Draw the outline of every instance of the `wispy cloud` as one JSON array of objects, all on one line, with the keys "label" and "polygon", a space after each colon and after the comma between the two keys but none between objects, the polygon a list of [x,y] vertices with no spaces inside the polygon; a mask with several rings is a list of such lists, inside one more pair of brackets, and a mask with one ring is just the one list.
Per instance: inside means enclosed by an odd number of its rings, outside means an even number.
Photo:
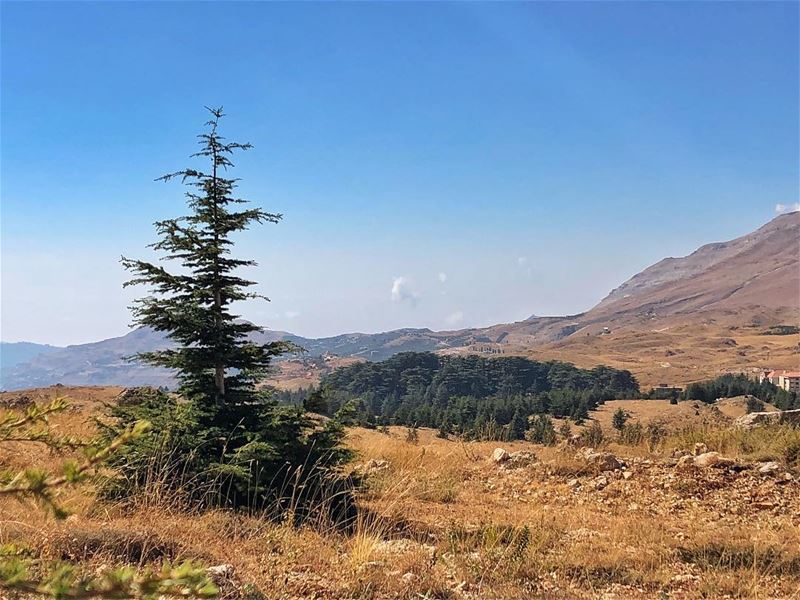
[{"label": "wispy cloud", "polygon": [[463,311],[458,310],[446,316],[445,320],[448,325],[454,325],[459,323],[463,321],[464,315]]},{"label": "wispy cloud", "polygon": [[288,319],[294,319],[299,316],[300,316],[301,313],[297,311],[293,310],[287,310],[284,314],[284,316]]},{"label": "wispy cloud", "polygon": [[775,205],[775,213],[782,214],[791,212],[800,211],[800,202],[789,204],[783,204],[779,203]]},{"label": "wispy cloud", "polygon": [[391,291],[391,300],[394,302],[406,302],[415,307],[419,300],[419,294],[414,290],[413,290],[411,281],[407,278],[403,276],[398,276],[393,279]]},{"label": "wispy cloud", "polygon": [[448,278],[447,274],[443,272],[439,272],[438,274],[438,278],[441,283],[445,283],[446,282]]}]

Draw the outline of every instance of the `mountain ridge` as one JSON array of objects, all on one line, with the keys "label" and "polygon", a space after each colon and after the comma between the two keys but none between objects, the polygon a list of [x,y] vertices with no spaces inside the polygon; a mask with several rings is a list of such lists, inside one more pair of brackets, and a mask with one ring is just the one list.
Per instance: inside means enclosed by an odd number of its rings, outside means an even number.
[{"label": "mountain ridge", "polygon": [[[434,331],[427,328],[405,328],[371,334],[355,332],[320,338],[307,338],[282,331],[268,330],[253,336],[254,342],[290,341],[303,348],[310,357],[333,355],[378,361],[402,351],[430,351],[448,353],[495,353],[532,355],[556,358],[584,364],[604,362],[636,371],[640,364],[620,362],[603,344],[615,340],[620,350],[632,347],[634,356],[644,360],[660,352],[659,344],[677,344],[666,332],[684,330],[683,337],[701,339],[696,328],[703,327],[705,337],[725,339],[742,326],[760,327],[800,321],[800,211],[781,215],[752,232],[729,241],[706,244],[686,256],[664,258],[622,283],[591,309],[574,315],[541,317],[533,316],[519,322],[458,330]],[[59,383],[74,385],[174,385],[174,377],[167,371],[133,363],[123,359],[139,352],[167,347],[168,341],[165,335],[139,327],[128,334],[100,341],[53,349],[2,369],[2,387],[10,389],[37,387]],[[737,350],[743,359],[729,364],[749,367],[768,359],[793,367],[800,362],[785,344],[772,348],[776,340],[770,339],[751,351]],[[717,352],[716,347],[699,346],[691,360],[703,361],[701,352]],[[677,377],[682,380],[690,379],[693,362]],[[650,348],[636,345],[652,338]],[[673,363],[655,360],[658,365]]]}]

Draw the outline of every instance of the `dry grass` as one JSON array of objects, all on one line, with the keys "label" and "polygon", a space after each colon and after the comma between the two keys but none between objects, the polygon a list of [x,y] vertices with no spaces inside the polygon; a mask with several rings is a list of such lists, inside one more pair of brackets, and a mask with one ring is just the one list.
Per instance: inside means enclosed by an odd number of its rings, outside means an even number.
[{"label": "dry grass", "polygon": [[[683,473],[665,463],[674,448],[689,448],[697,441],[740,460],[775,458],[787,463],[800,432],[781,428],[746,432],[702,422],[670,432],[658,448],[620,446],[609,429],[607,449],[627,460],[630,479],[608,475],[606,485],[595,489],[597,474],[573,451],[518,442],[503,445],[508,451],[529,450],[539,458],[532,466],[503,470],[488,459],[497,443],[446,441],[423,429],[416,444],[406,443],[404,428],[391,428],[388,435],[374,430],[351,429],[347,442],[358,452],[357,467],[374,458],[388,464],[369,473],[358,500],[360,514],[354,529],[346,534],[312,526],[296,527],[257,515],[213,511],[192,515],[157,493],[124,505],[97,504],[88,489],[65,499],[75,515],[60,523],[8,499],[0,501],[0,542],[21,541],[45,557],[78,561],[87,571],[118,562],[139,565],[167,559],[196,558],[209,564],[230,563],[254,599],[256,589],[266,598],[566,598],[800,598],[800,485],[745,471],[739,473],[713,469]],[[92,404],[88,401],[81,410],[64,416],[63,427],[86,434],[91,431]],[[48,464],[52,457],[37,447],[0,457],[6,463]]]}]

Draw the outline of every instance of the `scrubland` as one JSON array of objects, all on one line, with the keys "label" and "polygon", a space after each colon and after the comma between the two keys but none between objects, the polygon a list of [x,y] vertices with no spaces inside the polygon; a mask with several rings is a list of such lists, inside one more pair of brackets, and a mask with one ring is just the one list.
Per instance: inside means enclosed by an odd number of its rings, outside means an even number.
[{"label": "scrubland", "polygon": [[[209,565],[231,565],[221,591],[223,598],[676,598],[800,598],[800,430],[782,427],[742,430],[732,428],[723,410],[694,405],[630,401],[631,422],[641,421],[647,435],[623,445],[605,413],[628,401],[615,401],[595,414],[604,434],[592,442],[624,463],[621,468],[604,472],[585,457],[584,449],[562,442],[550,447],[521,442],[466,442],[438,437],[433,430],[419,430],[415,441],[403,427],[382,431],[352,427],[346,441],[357,453],[350,468],[362,483],[356,490],[359,515],[350,527],[337,528],[321,518],[297,527],[284,515],[222,511],[199,512],[154,487],[146,494],[114,503],[97,501],[90,485],[67,492],[61,500],[73,514],[61,522],[7,497],[0,499],[0,544],[13,542],[28,547],[39,559],[73,561],[89,573],[123,563],[142,567],[165,560],[194,559]],[[89,437],[93,432],[92,419],[114,392],[51,388],[30,394],[37,401],[57,394],[75,398],[75,410],[53,418],[53,427],[65,433]],[[52,464],[60,458],[32,443],[4,446],[0,458],[5,468]],[[709,469],[676,458],[701,443],[730,460]],[[498,463],[491,458],[497,446],[509,451],[513,459]]]}]

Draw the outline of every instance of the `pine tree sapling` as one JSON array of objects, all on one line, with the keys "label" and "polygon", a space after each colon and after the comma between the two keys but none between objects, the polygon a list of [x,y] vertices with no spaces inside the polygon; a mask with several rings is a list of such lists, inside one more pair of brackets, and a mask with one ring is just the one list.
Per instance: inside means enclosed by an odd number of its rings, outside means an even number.
[{"label": "pine tree sapling", "polygon": [[617,431],[621,431],[624,428],[625,424],[629,418],[629,416],[620,406],[614,413],[612,419],[612,425]]}]

